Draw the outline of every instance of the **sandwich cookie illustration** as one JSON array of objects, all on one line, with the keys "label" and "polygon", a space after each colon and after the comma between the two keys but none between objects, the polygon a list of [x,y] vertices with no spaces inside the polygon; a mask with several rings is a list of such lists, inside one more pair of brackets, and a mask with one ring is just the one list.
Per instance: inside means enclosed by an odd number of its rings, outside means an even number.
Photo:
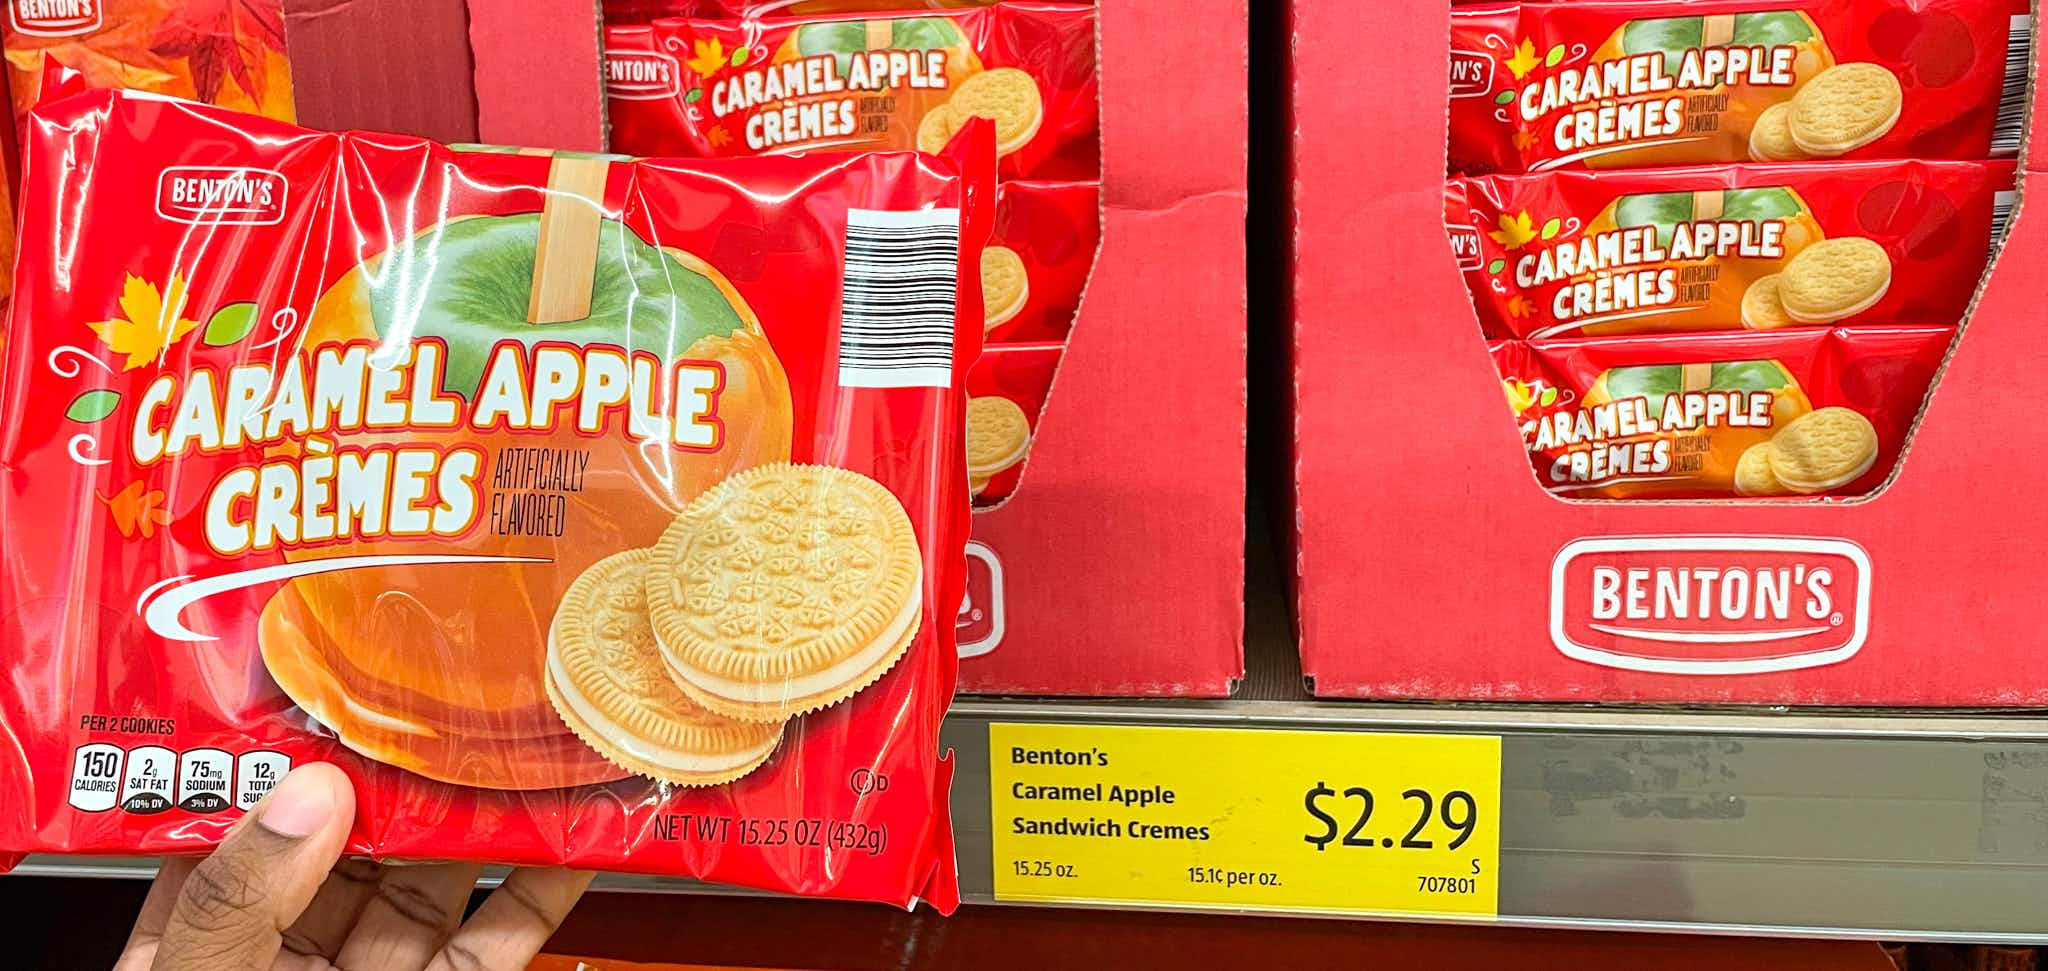
[{"label": "sandwich cookie illustration", "polygon": [[646,608],[646,579],[651,550],[632,550],[611,556],[590,567],[573,583],[557,611],[548,637],[547,693],[565,724],[584,742],[614,764],[634,773],[683,786],[712,786],[734,781],[763,764],[775,749],[783,730],[780,722],[744,722],[714,714],[689,699],[671,679],[657,648]]},{"label": "sandwich cookie illustration", "polygon": [[1785,310],[1780,293],[1781,275],[1776,273],[1763,276],[1752,282],[1743,294],[1740,311],[1742,324],[1748,329],[1769,331],[1798,324]]},{"label": "sandwich cookie illustration", "polygon": [[733,719],[774,723],[844,701],[882,677],[903,655],[923,620],[921,551],[909,517],[894,495],[874,479],[837,467],[778,463],[738,473],[692,502],[672,523],[654,548],[645,579],[647,607],[659,652],[675,685],[697,705]]},{"label": "sandwich cookie illustration", "polygon": [[1764,110],[1757,118],[1751,131],[1748,146],[1748,156],[1755,161],[1794,161],[1809,158],[1794,139],[1790,129],[1791,102],[1780,102]]},{"label": "sandwich cookie illustration", "polygon": [[1768,440],[1753,445],[1744,451],[1738,461],[1734,472],[1733,487],[1736,495],[1746,497],[1762,497],[1783,495],[1789,492],[1778,480],[1771,464],[1772,445]]},{"label": "sandwich cookie illustration", "polygon": [[1872,143],[1892,130],[1900,118],[1904,96],[1897,76],[1881,65],[1869,63],[1847,63],[1828,68],[1805,83],[1792,98],[1786,120],[1789,137],[1799,151],[1809,156],[1826,157],[1837,156]]},{"label": "sandwich cookie illustration", "polygon": [[1875,305],[1889,290],[1892,277],[1892,262],[1884,247],[1866,238],[1846,237],[1818,242],[1802,250],[1787,263],[1778,282],[1778,295],[1787,316],[1800,323],[1828,323],[1851,317]]},{"label": "sandwich cookie illustration", "polygon": [[919,150],[936,154],[973,118],[986,118],[995,123],[998,155],[1009,155],[1024,147],[1038,134],[1044,120],[1044,101],[1037,82],[1028,72],[1017,68],[1003,67],[978,73],[961,83],[947,103],[936,106],[921,119],[916,137]]},{"label": "sandwich cookie illustration", "polygon": [[1023,310],[1029,300],[1030,290],[1028,273],[1024,260],[1016,251],[1006,246],[992,244],[984,248],[981,259],[981,282],[985,312],[985,333],[990,332],[1013,319]]},{"label": "sandwich cookie illustration", "polygon": [[1022,407],[1007,397],[992,395],[970,398],[966,410],[966,428],[967,462],[971,489],[977,493],[981,492],[995,476],[1022,461],[1030,447],[1032,431],[1028,417]]},{"label": "sandwich cookie illustration", "polygon": [[1778,482],[1794,493],[1809,494],[1826,492],[1850,484],[1871,471],[1879,450],[1879,438],[1868,417],[1845,407],[1827,407],[1813,411],[1789,423],[1770,441],[1769,464]]}]

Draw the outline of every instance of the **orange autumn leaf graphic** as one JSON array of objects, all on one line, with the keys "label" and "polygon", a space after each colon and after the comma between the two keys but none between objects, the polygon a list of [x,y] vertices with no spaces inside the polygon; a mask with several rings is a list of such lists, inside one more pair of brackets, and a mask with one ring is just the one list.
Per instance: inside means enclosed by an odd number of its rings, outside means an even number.
[{"label": "orange autumn leaf graphic", "polygon": [[708,143],[713,147],[723,147],[731,143],[731,137],[727,129],[721,126],[709,129],[706,136]]},{"label": "orange autumn leaf graphic", "polygon": [[1518,294],[1510,298],[1507,303],[1507,310],[1510,315],[1516,318],[1528,318],[1535,312],[1535,304],[1524,295]]},{"label": "orange autumn leaf graphic", "polygon": [[1514,147],[1519,151],[1527,151],[1537,143],[1537,136],[1532,132],[1526,129],[1517,129],[1512,138]]},{"label": "orange autumn leaf graphic", "polygon": [[1516,79],[1521,79],[1541,63],[1541,59],[1537,54],[1532,41],[1524,38],[1520,43],[1515,52],[1505,63]]},{"label": "orange autumn leaf graphic", "polygon": [[263,102],[268,86],[266,52],[285,50],[283,15],[278,0],[182,0],[157,26],[149,50],[162,57],[185,58],[200,99],[216,103],[224,80],[229,77],[255,101]]},{"label": "orange autumn leaf graphic", "polygon": [[143,538],[152,538],[158,526],[170,525],[172,518],[165,504],[168,496],[161,490],[149,490],[143,480],[136,480],[112,496],[96,492],[97,499],[108,507],[109,513],[122,537],[133,538],[139,533]]},{"label": "orange autumn leaf graphic", "polygon": [[688,66],[700,76],[710,77],[728,64],[729,54],[719,39],[715,37],[694,41],[694,56],[687,61]]},{"label": "orange autumn leaf graphic", "polygon": [[295,117],[290,65],[285,54],[281,0],[98,0],[99,24],[83,32],[48,37],[16,32],[7,38],[6,54],[10,86],[17,116],[39,102],[44,59],[51,58],[80,73],[89,88],[126,88],[197,100],[288,121]]},{"label": "orange autumn leaf graphic", "polygon": [[1489,231],[1487,235],[1508,250],[1518,250],[1537,237],[1537,231],[1529,214],[1524,211],[1516,214],[1501,214],[1498,219],[1499,230]]},{"label": "orange autumn leaf graphic", "polygon": [[198,326],[197,321],[183,316],[187,296],[185,282],[174,271],[165,292],[134,274],[127,275],[120,303],[121,317],[86,324],[111,351],[126,355],[122,370],[133,370],[161,359],[168,347]]}]

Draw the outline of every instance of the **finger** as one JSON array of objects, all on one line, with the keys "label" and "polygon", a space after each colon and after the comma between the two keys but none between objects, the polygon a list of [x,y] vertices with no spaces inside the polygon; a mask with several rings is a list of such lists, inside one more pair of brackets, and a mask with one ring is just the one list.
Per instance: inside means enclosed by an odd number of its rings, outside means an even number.
[{"label": "finger", "polygon": [[320,958],[313,966],[320,967],[336,958],[367,903],[374,897],[383,872],[382,866],[366,858],[343,859],[334,867],[302,915],[282,934],[281,947],[284,954]]},{"label": "finger", "polygon": [[482,867],[472,864],[439,864],[433,865],[386,867],[375,892],[333,963],[342,968],[374,968],[383,971],[421,971],[455,932]]},{"label": "finger", "polygon": [[279,950],[280,933],[302,912],[339,856],[354,816],[354,795],[346,776],[332,765],[312,764],[294,770],[232,830],[212,854],[196,864],[183,882],[169,915],[152,967],[160,971],[238,971],[270,968]]},{"label": "finger", "polygon": [[591,883],[594,874],[564,869],[516,869],[447,943],[427,971],[457,971],[474,968],[524,968],[552,936]]},{"label": "finger", "polygon": [[198,860],[190,857],[171,857],[162,862],[142,905],[135,924],[113,971],[149,971],[179,890]]}]

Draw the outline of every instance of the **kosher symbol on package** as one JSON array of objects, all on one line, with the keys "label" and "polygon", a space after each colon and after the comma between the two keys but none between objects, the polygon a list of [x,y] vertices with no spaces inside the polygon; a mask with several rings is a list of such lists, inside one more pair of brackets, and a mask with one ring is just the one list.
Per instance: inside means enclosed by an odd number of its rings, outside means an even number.
[{"label": "kosher symbol on package", "polygon": [[1563,168],[1627,168],[1694,163],[1852,158],[1980,158],[2018,151],[2032,26],[2027,0],[1628,0],[1581,4],[1491,2],[1452,11],[1449,162],[1452,172],[1532,172]]},{"label": "kosher symbol on package", "polygon": [[[32,115],[23,196],[23,258],[0,400],[0,547],[15,566],[0,581],[0,656],[14,676],[0,691],[0,731],[21,741],[0,759],[1,851],[160,853],[204,850],[292,763],[335,760],[357,780],[362,810],[351,850],[384,856],[623,867],[809,894],[947,905],[956,897],[937,729],[950,695],[968,503],[961,429],[979,340],[979,250],[992,222],[993,142],[978,124],[942,156],[874,153],[685,162],[448,148],[402,136],[320,133],[171,99],[99,91],[48,104]],[[123,810],[116,784],[139,748],[208,755],[209,810]]]},{"label": "kosher symbol on package", "polygon": [[1094,9],[1087,3],[1010,0],[995,6],[957,10],[906,10],[798,15],[780,12],[746,17],[662,17],[647,24],[613,25],[606,30],[606,85],[614,151],[640,155],[727,156],[870,148],[916,148],[936,153],[972,118],[993,124],[1005,177],[1095,179],[1099,171]]}]

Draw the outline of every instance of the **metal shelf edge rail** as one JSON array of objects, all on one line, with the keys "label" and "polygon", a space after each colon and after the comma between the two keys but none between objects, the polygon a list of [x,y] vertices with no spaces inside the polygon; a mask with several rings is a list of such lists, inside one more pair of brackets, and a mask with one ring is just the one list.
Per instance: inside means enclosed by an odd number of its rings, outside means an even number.
[{"label": "metal shelf edge rail", "polygon": [[[970,902],[992,902],[987,727],[992,722],[1183,725],[1219,728],[1498,734],[1504,739],[1500,923],[1511,925],[2048,944],[2048,718],[1929,714],[1373,705],[1286,701],[1156,702],[960,699],[946,725],[946,740],[957,752],[954,814],[964,894]],[[17,872],[42,875],[143,877],[154,871],[150,860],[32,857]],[[706,892],[712,888],[682,880],[608,874],[598,885],[609,890]]]}]

